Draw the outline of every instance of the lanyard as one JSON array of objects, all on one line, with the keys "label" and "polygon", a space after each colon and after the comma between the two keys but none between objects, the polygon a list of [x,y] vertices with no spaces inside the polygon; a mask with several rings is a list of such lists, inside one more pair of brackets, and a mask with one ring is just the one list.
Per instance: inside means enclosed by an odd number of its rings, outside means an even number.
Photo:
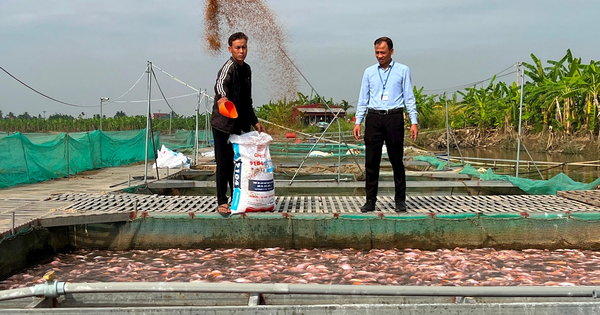
[{"label": "lanyard", "polygon": [[388,79],[392,69],[395,62],[393,60],[388,70],[388,73],[384,82],[381,75],[379,68],[378,71],[378,73],[382,84],[383,86],[383,92],[385,92],[386,87]]}]

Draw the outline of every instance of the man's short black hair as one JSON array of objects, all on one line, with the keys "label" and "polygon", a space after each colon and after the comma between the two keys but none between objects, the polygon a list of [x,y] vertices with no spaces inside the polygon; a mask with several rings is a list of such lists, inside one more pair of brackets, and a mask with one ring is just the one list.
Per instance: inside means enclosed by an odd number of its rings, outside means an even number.
[{"label": "man's short black hair", "polygon": [[376,39],[374,43],[374,45],[377,45],[383,42],[386,42],[389,49],[389,50],[393,49],[393,44],[392,40],[388,37],[381,37],[377,39]]},{"label": "man's short black hair", "polygon": [[244,40],[248,41],[248,37],[242,32],[236,32],[229,37],[228,42],[228,44],[231,48],[233,41],[241,39],[246,39]]}]

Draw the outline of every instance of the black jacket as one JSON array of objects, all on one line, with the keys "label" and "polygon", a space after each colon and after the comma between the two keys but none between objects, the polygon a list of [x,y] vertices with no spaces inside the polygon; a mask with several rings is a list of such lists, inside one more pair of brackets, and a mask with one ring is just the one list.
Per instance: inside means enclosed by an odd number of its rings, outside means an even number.
[{"label": "black jacket", "polygon": [[[242,132],[248,132],[258,121],[252,106],[251,89],[251,68],[246,62],[240,65],[231,57],[222,67],[218,73],[214,88],[215,94],[211,122],[211,127],[223,132],[233,134],[239,134]],[[226,97],[233,102],[238,113],[238,118],[233,119],[223,116],[219,111],[217,102],[221,97]]]}]

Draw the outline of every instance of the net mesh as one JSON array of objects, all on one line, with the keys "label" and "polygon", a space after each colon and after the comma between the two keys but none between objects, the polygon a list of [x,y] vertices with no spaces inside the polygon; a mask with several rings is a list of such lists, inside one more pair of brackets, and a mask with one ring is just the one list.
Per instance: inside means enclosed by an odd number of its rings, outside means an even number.
[{"label": "net mesh", "polygon": [[[482,180],[496,180],[509,181],[520,189],[528,194],[535,195],[555,195],[557,191],[580,190],[592,190],[600,184],[600,178],[588,184],[576,181],[572,179],[567,175],[562,172],[547,180],[536,180],[525,178],[521,178],[508,175],[503,175],[495,174],[490,167],[484,172],[479,171],[469,164],[465,164],[459,173],[468,175],[472,177],[476,177]],[[413,160],[425,161],[437,167],[439,171],[449,166],[454,167],[463,165],[459,163],[446,164],[449,162],[430,156],[415,156]]]},{"label": "net mesh", "polygon": [[557,191],[580,190],[593,190],[596,186],[600,185],[600,178],[588,184],[576,181],[572,179],[567,175],[562,172],[547,180],[535,180],[524,178],[520,178],[512,176],[495,174],[491,169],[487,169],[484,173],[479,173],[478,170],[473,167],[469,164],[466,164],[460,173],[465,174],[479,178],[483,180],[502,180],[509,181],[514,185],[518,187],[526,193],[534,195],[555,195]]},{"label": "net mesh", "polygon": [[[118,166],[139,162],[145,160],[146,129],[141,130],[104,132],[98,130],[89,132],[76,133],[42,134],[27,134],[17,133],[9,135],[0,135],[0,188],[4,188],[24,184],[33,183],[66,176],[93,169]],[[149,158],[154,160],[155,154],[150,141],[148,151]],[[157,147],[159,147],[160,133],[154,132],[154,139]]]},{"label": "net mesh", "polygon": [[450,167],[454,167],[463,165],[459,163],[455,163],[447,161],[443,161],[435,157],[431,156],[427,156],[419,155],[421,156],[417,156],[413,157],[413,160],[418,161],[423,161],[428,163],[436,167],[437,170],[444,170],[447,166]]},{"label": "net mesh", "polygon": [[556,191],[579,190],[594,190],[600,183],[600,178],[588,184],[580,182],[574,180],[564,173],[560,173],[547,180],[537,180],[526,178],[521,178],[513,176],[496,174],[490,167],[485,172],[481,172],[469,164],[452,163],[448,164],[448,161],[431,156],[421,156],[412,157],[416,161],[425,161],[441,170],[451,167],[458,167],[462,166],[462,170],[458,174],[464,174],[484,180],[501,180],[510,182],[526,193],[532,195],[556,195]]},{"label": "net mesh", "polygon": [[[163,134],[160,139],[162,144],[163,144],[170,149],[176,151],[184,152],[193,151],[194,143],[194,137],[195,131],[191,130],[177,130],[171,134]],[[199,130],[197,139],[200,147],[204,147],[209,146],[212,142],[212,132],[205,130]]]}]

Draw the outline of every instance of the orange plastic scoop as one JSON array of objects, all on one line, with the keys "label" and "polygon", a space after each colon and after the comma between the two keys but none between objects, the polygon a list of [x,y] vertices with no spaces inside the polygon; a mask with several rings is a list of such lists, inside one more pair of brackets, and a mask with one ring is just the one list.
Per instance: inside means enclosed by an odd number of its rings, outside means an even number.
[{"label": "orange plastic scoop", "polygon": [[230,101],[227,101],[219,103],[219,112],[223,115],[227,117],[232,118],[234,119],[238,117],[238,114],[234,104]]}]

